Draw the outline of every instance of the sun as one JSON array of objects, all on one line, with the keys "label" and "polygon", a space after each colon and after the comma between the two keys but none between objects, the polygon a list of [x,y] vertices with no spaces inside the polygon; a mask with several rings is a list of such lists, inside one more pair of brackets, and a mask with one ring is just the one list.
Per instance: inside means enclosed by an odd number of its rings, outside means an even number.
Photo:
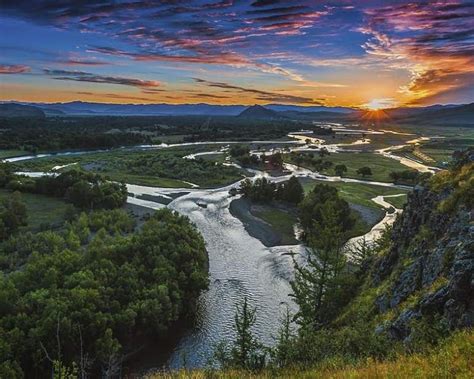
[{"label": "sun", "polygon": [[364,107],[371,111],[378,111],[380,110],[394,107],[396,104],[395,100],[391,98],[374,98],[364,105]]}]

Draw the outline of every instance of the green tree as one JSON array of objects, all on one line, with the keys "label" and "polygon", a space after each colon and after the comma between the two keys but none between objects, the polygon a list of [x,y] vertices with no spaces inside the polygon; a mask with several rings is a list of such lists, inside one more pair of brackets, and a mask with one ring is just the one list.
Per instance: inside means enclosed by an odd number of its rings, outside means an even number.
[{"label": "green tree", "polygon": [[279,185],[277,189],[276,196],[278,199],[286,201],[293,204],[298,204],[303,200],[304,196],[304,190],[298,179],[293,175],[288,181]]},{"label": "green tree", "polygon": [[281,321],[281,326],[278,335],[276,339],[276,345],[271,351],[272,363],[278,367],[284,367],[289,366],[292,362],[292,351],[293,341],[295,336],[292,327],[292,316],[290,312],[288,306],[284,315]]},{"label": "green tree", "polygon": [[362,176],[363,177],[370,176],[372,175],[372,171],[370,167],[365,166],[363,167],[362,167],[357,170],[357,174]]},{"label": "green tree", "polygon": [[6,163],[0,161],[0,187],[4,187],[7,183],[11,181],[13,177],[13,171],[10,164]]},{"label": "green tree", "polygon": [[353,226],[355,221],[351,214],[351,210],[348,203],[343,199],[338,196],[338,192],[335,187],[325,184],[317,184],[313,189],[303,200],[299,205],[300,213],[300,222],[305,234],[314,234],[316,237],[320,227],[323,226],[325,221],[322,212],[323,208],[327,202],[343,232],[350,230]]},{"label": "green tree", "polygon": [[27,211],[26,206],[22,200],[20,192],[16,191],[11,194],[9,198],[4,200],[0,206],[0,240],[6,239],[12,234],[17,231],[19,227],[27,225]]},{"label": "green tree", "polygon": [[335,174],[342,177],[347,171],[347,169],[346,165],[342,164],[339,164],[334,167]]},{"label": "green tree", "polygon": [[295,262],[295,279],[291,284],[295,301],[299,305],[299,310],[295,317],[296,321],[305,329],[313,330],[321,328],[329,322],[335,314],[336,303],[334,296],[338,293],[343,281],[342,275],[346,262],[342,249],[343,243],[343,238],[341,226],[335,214],[332,204],[328,202],[321,207],[321,220],[315,224],[315,229],[319,229],[317,233],[310,233],[308,240],[308,253],[305,264],[299,264]]},{"label": "green tree", "polygon": [[281,153],[279,152],[278,152],[271,155],[268,160],[270,164],[274,167],[281,168],[283,164],[283,158]]},{"label": "green tree", "polygon": [[215,353],[216,358],[223,367],[230,368],[237,368],[249,370],[256,370],[261,369],[265,366],[266,354],[262,345],[253,334],[252,329],[256,321],[256,309],[249,306],[246,296],[242,303],[236,307],[235,322],[234,324],[236,333],[236,338],[229,351],[226,346],[221,344],[218,348]]}]

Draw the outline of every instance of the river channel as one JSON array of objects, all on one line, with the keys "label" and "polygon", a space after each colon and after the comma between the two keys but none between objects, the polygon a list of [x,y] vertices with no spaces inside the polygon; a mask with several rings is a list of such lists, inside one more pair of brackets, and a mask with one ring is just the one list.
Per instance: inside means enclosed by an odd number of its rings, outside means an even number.
[{"label": "river channel", "polygon": [[[209,256],[210,287],[200,297],[196,324],[179,340],[170,353],[166,366],[172,368],[182,367],[184,360],[188,368],[205,366],[212,354],[212,350],[219,341],[231,339],[234,335],[233,324],[236,304],[247,296],[250,305],[257,308],[257,319],[255,331],[262,342],[268,345],[272,345],[278,330],[281,318],[288,307],[294,312],[296,308],[289,295],[291,291],[289,283],[293,274],[293,264],[290,252],[299,254],[304,252],[304,245],[266,247],[257,239],[249,235],[241,221],[229,214],[229,205],[232,199],[229,193],[229,189],[237,184],[215,189],[186,188],[176,189],[127,185],[129,192],[133,195],[127,200],[131,203],[154,209],[164,207],[164,205],[136,197],[144,194],[160,196],[167,196],[177,193],[181,194],[166,206],[189,217],[203,235]],[[288,164],[284,166],[291,174],[271,179],[277,181],[286,180],[292,175],[326,181],[360,182],[381,186],[400,187],[389,183],[371,182],[345,178],[327,176]],[[392,223],[400,210],[396,210],[394,214],[388,215],[364,237],[373,240],[386,223]],[[12,158],[7,160],[11,162],[40,158],[49,155],[42,155]],[[297,141],[289,141],[285,143],[301,148],[303,142],[300,136]],[[382,207],[388,207],[382,196],[372,199]],[[395,148],[378,152],[391,158]],[[421,171],[429,170],[427,166],[411,165]],[[53,156],[80,154],[85,152],[55,154]],[[277,141],[258,141],[259,144],[273,143]],[[256,171],[254,178],[267,173]],[[45,173],[28,173],[33,176]],[[152,365],[144,368],[157,368]],[[369,142],[356,141],[357,144]]]}]

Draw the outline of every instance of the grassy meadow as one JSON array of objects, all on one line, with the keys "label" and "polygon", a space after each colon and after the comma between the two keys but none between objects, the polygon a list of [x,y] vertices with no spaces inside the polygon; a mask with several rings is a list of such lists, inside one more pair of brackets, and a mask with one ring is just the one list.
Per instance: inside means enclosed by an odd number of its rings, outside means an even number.
[{"label": "grassy meadow", "polygon": [[[49,225],[60,224],[64,221],[65,214],[68,204],[62,200],[52,197],[36,194],[22,193],[22,199],[27,208],[28,220],[28,225],[23,229],[28,230],[36,230],[47,224]],[[0,192],[0,202],[12,195],[11,192],[3,189]]]}]

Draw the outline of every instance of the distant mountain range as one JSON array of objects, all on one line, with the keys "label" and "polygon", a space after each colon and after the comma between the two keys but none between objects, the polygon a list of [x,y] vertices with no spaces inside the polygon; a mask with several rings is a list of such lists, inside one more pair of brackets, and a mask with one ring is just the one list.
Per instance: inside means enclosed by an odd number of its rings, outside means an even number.
[{"label": "distant mountain range", "polygon": [[0,117],[10,118],[13,117],[19,117],[40,118],[45,118],[45,113],[39,108],[34,106],[18,104],[14,103],[4,103],[0,105]]},{"label": "distant mountain range", "polygon": [[[133,115],[137,116],[170,115],[194,115],[227,116],[236,116],[243,112],[248,107],[243,105],[215,105],[202,103],[198,104],[115,104],[75,101],[64,103],[19,103],[19,104],[35,106],[41,109],[48,115]],[[354,109],[345,107],[305,106],[274,104],[269,104],[264,107],[277,112],[295,111],[300,112],[314,112],[329,111],[344,114],[352,113]]]},{"label": "distant mountain range", "polygon": [[[249,118],[268,119],[286,119],[313,121],[328,121],[341,122],[348,121],[357,122],[370,111],[346,107],[304,106],[276,104],[247,106],[241,105],[181,104],[112,104],[75,101],[66,103],[25,103],[7,102],[0,105],[0,117],[11,117],[17,115],[25,117],[29,114],[34,117],[55,116],[75,116],[79,115],[100,116],[176,116],[180,115],[201,116],[237,116]],[[454,104],[412,108],[406,107],[382,110],[382,115],[394,122],[455,126],[474,126],[474,103],[459,105]]]}]

